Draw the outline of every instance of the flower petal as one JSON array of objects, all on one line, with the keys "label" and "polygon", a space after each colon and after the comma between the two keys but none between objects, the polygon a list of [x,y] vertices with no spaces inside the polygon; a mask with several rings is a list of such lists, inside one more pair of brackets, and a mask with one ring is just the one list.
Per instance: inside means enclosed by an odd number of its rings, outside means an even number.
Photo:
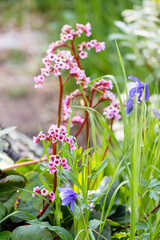
[{"label": "flower petal", "polygon": [[133,110],[134,106],[134,102],[133,99],[129,98],[131,99],[128,99],[126,106],[126,115],[129,116]]},{"label": "flower petal", "polygon": [[129,99],[133,98],[137,92],[137,87],[133,87],[135,88],[130,89],[129,94]]},{"label": "flower petal", "polygon": [[70,209],[73,213],[74,201],[71,201],[70,208]]},{"label": "flower petal", "polygon": [[149,92],[148,85],[148,81],[145,86],[145,101],[147,101],[149,97]]},{"label": "flower petal", "polygon": [[128,79],[134,81],[139,82],[137,83],[141,83],[137,77],[129,76]]}]

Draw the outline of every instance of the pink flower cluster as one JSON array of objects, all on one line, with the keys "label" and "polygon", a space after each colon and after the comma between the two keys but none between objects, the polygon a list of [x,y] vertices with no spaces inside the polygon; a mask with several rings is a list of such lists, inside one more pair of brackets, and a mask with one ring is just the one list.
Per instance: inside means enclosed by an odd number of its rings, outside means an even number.
[{"label": "pink flower cluster", "polygon": [[111,80],[107,81],[107,80],[102,79],[97,82],[94,82],[91,89],[92,92],[96,90],[99,90],[105,93],[109,92],[106,90],[114,88],[113,87],[112,81]]},{"label": "pink flower cluster", "polygon": [[122,116],[118,113],[120,112],[119,105],[120,105],[118,100],[117,102],[115,95],[110,91],[107,89],[112,89],[113,87],[112,81],[110,80],[107,81],[103,79],[102,79],[97,82],[94,82],[91,89],[91,92],[94,92],[99,90],[100,92],[99,102],[105,101],[108,100],[110,101],[110,105],[104,109],[103,115],[104,114],[109,119],[114,119],[119,120],[121,117]]},{"label": "pink flower cluster", "polygon": [[36,138],[34,135],[33,140],[33,141],[36,145],[39,141],[44,140],[46,140],[50,142],[53,146],[54,143],[64,142],[67,142],[69,144],[70,148],[70,149],[75,150],[76,148],[75,144],[74,143],[73,137],[67,136],[67,131],[66,127],[62,125],[58,128],[57,125],[51,125],[51,126],[48,132],[48,135],[46,135],[41,131]]},{"label": "pink flower cluster", "polygon": [[97,42],[97,40],[93,39],[95,40],[92,40],[88,42],[83,41],[82,43],[77,46],[77,48],[79,52],[79,56],[82,60],[83,59],[88,57],[88,53],[85,51],[84,50],[84,49],[91,50],[92,48],[96,50],[96,53],[102,51],[106,50],[105,49],[105,42]]},{"label": "pink flower cluster", "polygon": [[69,170],[70,168],[71,167],[67,164],[67,160],[66,158],[62,158],[58,155],[50,155],[49,161],[48,165],[50,174],[51,174],[57,171],[57,167],[61,166],[59,165],[61,164],[63,168]]},{"label": "pink flower cluster", "polygon": [[105,108],[103,112],[104,116],[105,114],[107,118],[110,119],[114,119],[118,120],[122,117],[121,116],[119,113],[120,111],[117,105],[115,105],[111,104],[111,105]]},{"label": "pink flower cluster", "polygon": [[[49,191],[45,188],[44,187],[41,191],[40,188],[37,186],[33,188],[33,192],[37,193],[41,195],[46,198],[47,196],[49,200],[53,202],[54,202],[55,198],[55,194],[52,190],[49,194]],[[37,194],[32,194],[33,199],[36,195]]]},{"label": "pink flower cluster", "polygon": [[79,58],[83,59],[87,57],[88,56],[87,52],[83,51],[86,47],[88,51],[92,48],[93,48],[98,52],[105,49],[105,43],[103,42],[97,42],[97,40],[92,40],[88,42],[83,42],[82,44],[78,45],[78,49],[79,53],[77,57],[75,54],[72,56],[71,52],[67,50],[58,50],[57,54],[55,52],[58,48],[63,47],[67,47],[71,49],[74,51],[73,46],[66,45],[66,41],[70,40],[73,43],[75,36],[76,36],[80,37],[83,32],[85,33],[88,38],[92,34],[90,33],[91,27],[90,23],[85,24],[87,25],[80,24],[76,24],[76,30],[72,29],[72,27],[68,25],[64,25],[61,30],[60,39],[62,39],[55,42],[50,45],[48,50],[47,51],[47,55],[46,57],[42,59],[42,61],[45,66],[45,68],[41,68],[41,74],[34,78],[35,83],[35,88],[41,88],[45,78],[49,76],[51,72],[53,72],[55,77],[61,76],[62,72],[60,71],[65,70],[69,71],[69,76],[72,76],[76,78],[76,82],[77,84],[81,83],[83,87],[83,88],[87,88],[87,83],[89,83],[90,79],[90,78],[85,76],[85,71],[80,68],[77,63],[77,59]]},{"label": "pink flower cluster", "polygon": [[85,71],[80,69],[77,64],[76,61],[69,50],[58,50],[57,54],[51,52],[42,60],[45,65],[45,68],[42,68],[41,71],[41,75],[38,76],[34,78],[34,79],[36,83],[35,88],[41,88],[46,76],[49,76],[50,73],[53,72],[55,77],[61,76],[62,73],[60,72],[63,70],[68,70],[70,75],[76,78],[76,82],[77,84],[81,83],[83,87],[83,88],[87,88],[87,83],[90,82],[90,78],[85,76]]},{"label": "pink flower cluster", "polygon": [[72,29],[72,27],[71,26],[66,24],[66,25],[63,26],[61,30],[60,39],[65,42],[68,40],[73,40],[75,36],[81,37],[81,34],[84,32],[88,38],[91,34],[90,29],[91,31],[91,27],[90,23],[85,24],[87,25],[80,24],[76,24],[76,30]]},{"label": "pink flower cluster", "polygon": [[[70,120],[70,115],[72,112],[72,110],[70,106],[70,101],[76,98],[77,97],[82,96],[82,92],[79,90],[77,89],[69,95],[66,95],[66,99],[64,100],[63,101],[63,115],[62,120],[64,125],[67,125],[69,118]],[[74,116],[71,121],[71,123],[77,123],[83,123],[84,119],[83,119],[79,116]],[[72,128],[72,124],[71,125]]]}]

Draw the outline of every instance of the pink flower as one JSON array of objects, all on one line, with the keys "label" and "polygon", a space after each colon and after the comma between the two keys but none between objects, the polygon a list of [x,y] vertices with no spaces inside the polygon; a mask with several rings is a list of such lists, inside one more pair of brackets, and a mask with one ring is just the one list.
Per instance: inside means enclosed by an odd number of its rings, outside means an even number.
[{"label": "pink flower", "polygon": [[34,135],[33,140],[34,144],[37,144],[40,140],[41,139],[37,136],[36,138]]},{"label": "pink flower", "polygon": [[52,190],[49,194],[49,201],[50,199],[53,203],[55,199],[55,194]]},{"label": "pink flower", "polygon": [[54,164],[56,167],[60,165],[61,161],[57,159],[55,159]]},{"label": "pink flower", "polygon": [[60,134],[58,137],[58,139],[61,143],[64,139],[64,135]]},{"label": "pink flower", "polygon": [[62,167],[65,169],[70,170],[71,167],[67,164],[62,164]]},{"label": "pink flower", "polygon": [[56,155],[50,155],[49,161],[54,162],[55,158],[56,160]]},{"label": "pink flower", "polygon": [[46,135],[42,133],[44,132],[41,131],[36,138],[34,135],[33,140],[33,141],[36,145],[40,140],[45,140],[46,139]]},{"label": "pink flower", "polygon": [[105,50],[105,42],[99,42],[97,43],[96,43],[94,47],[96,50],[96,52],[100,52],[101,50]]},{"label": "pink flower", "polygon": [[82,51],[79,53],[79,57],[82,59],[84,59],[88,57],[88,53],[84,51]]},{"label": "pink flower", "polygon": [[50,168],[49,169],[50,174],[52,174],[56,172],[57,170],[56,166],[54,166]]},{"label": "pink flower", "polygon": [[79,116],[74,116],[71,121],[71,123],[78,123],[82,124],[84,122],[84,118],[82,118]]},{"label": "pink flower", "polygon": [[44,187],[41,191],[41,195],[43,196],[47,196],[48,194],[48,190],[45,188]]},{"label": "pink flower", "polygon": [[66,158],[62,158],[61,161],[62,166],[63,165],[67,163],[67,159]]},{"label": "pink flower", "polygon": [[90,29],[91,31],[91,25],[92,24],[88,23],[84,26],[83,25],[83,29],[85,32],[87,37],[89,37],[91,34]]},{"label": "pink flower", "polygon": [[[33,192],[41,194],[40,188],[37,186],[33,188]],[[36,195],[34,194],[32,194],[33,199]]]},{"label": "pink flower", "polygon": [[119,120],[121,117],[122,116],[118,113],[120,112],[119,108],[113,105],[109,105],[111,106],[106,107],[104,110],[103,114],[106,115],[107,118],[109,119],[113,119],[116,118],[114,119]]},{"label": "pink flower", "polygon": [[70,149],[75,150],[76,148],[77,147],[73,144],[71,144],[70,147]]},{"label": "pink flower", "polygon": [[92,202],[89,207],[91,210],[95,208],[95,206]]}]

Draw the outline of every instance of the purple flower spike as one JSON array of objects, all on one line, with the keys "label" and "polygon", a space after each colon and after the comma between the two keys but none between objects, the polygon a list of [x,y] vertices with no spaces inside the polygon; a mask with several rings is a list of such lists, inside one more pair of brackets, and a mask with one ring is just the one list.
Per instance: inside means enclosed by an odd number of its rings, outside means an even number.
[{"label": "purple flower spike", "polygon": [[138,95],[138,100],[139,102],[143,101],[141,100],[144,90],[145,92],[145,96],[144,100],[147,101],[149,97],[149,94],[148,83],[145,84],[139,81],[140,80],[136,77],[131,76],[127,78],[130,80],[134,81],[136,82],[132,84],[132,87],[129,92],[129,98],[126,104],[126,115],[129,116],[133,110],[134,106],[134,102],[133,98],[137,93]]},{"label": "purple flower spike", "polygon": [[74,214],[73,210],[74,204],[76,197],[77,193],[76,193],[71,189],[68,187],[60,187],[57,189],[61,192],[60,193],[59,195],[62,200],[62,205],[65,206],[69,204],[70,203],[71,203],[70,205],[70,209]]}]

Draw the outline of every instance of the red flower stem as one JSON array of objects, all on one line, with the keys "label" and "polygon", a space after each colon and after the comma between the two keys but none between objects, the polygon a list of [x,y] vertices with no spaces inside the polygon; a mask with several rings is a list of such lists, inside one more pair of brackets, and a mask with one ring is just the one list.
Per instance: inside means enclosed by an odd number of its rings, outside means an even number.
[{"label": "red flower stem", "polygon": [[[159,208],[160,208],[160,204],[152,210],[150,214],[146,214],[148,215],[146,216],[141,220],[138,222],[141,222],[151,215],[152,214]],[[119,228],[112,232],[114,233],[121,230],[125,229],[130,228],[131,225],[129,223],[129,225]]]},{"label": "red flower stem", "polygon": [[[43,209],[40,210],[38,216],[37,214],[37,218],[40,218],[45,212],[49,206],[49,204],[50,203],[53,201],[49,200],[49,203],[47,203],[45,207],[43,203]],[[53,189],[54,193],[56,192],[57,184],[57,174],[55,171],[54,176],[54,185]],[[57,154],[56,153],[56,143],[54,143],[53,146],[53,155]]]},{"label": "red flower stem", "polygon": [[76,53],[74,45],[74,40],[72,40],[71,43],[73,53],[76,60],[79,68],[82,69],[81,64],[79,58]]},{"label": "red flower stem", "polygon": [[53,192],[55,193],[56,192],[57,184],[57,172],[54,172],[54,185]]},{"label": "red flower stem", "polygon": [[[56,192],[57,184],[57,172],[54,172],[54,185],[53,192],[55,193]],[[53,147],[53,155],[56,155],[56,145],[54,142]]]},{"label": "red flower stem", "polygon": [[99,100],[93,107],[93,108],[97,107],[100,102]]},{"label": "red flower stem", "polygon": [[[109,144],[108,144],[105,149],[103,154],[102,161],[104,160],[107,152],[109,148]],[[111,121],[110,128],[112,132],[113,120],[115,119],[111,119]],[[111,136],[109,136],[108,141],[110,144],[111,140]]]},{"label": "red flower stem", "polygon": [[57,123],[58,127],[60,126],[61,118],[61,113],[62,103],[63,91],[63,87],[62,80],[61,76],[59,76],[59,80],[60,90],[59,100],[58,115],[58,125]]},{"label": "red flower stem", "polygon": [[[44,208],[40,210],[38,215],[35,217],[40,218],[42,216],[49,206],[49,203],[47,203],[46,206],[42,207]],[[49,202],[51,202],[50,200]]]}]

